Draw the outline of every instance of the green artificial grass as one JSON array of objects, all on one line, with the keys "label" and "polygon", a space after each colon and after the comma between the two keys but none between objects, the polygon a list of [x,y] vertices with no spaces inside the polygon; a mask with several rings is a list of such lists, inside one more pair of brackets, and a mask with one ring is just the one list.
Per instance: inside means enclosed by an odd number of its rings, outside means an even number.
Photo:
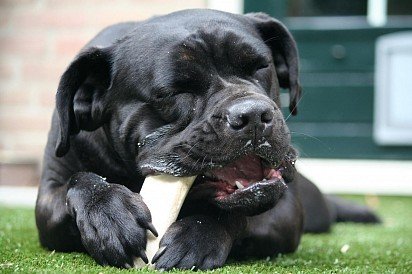
[{"label": "green artificial grass", "polygon": [[[265,260],[241,262],[229,262],[225,267],[207,272],[222,273],[412,273],[412,197],[380,197],[371,199],[384,222],[383,225],[336,224],[330,234],[313,235],[305,234],[297,252],[293,254],[283,255]],[[46,251],[40,247],[35,226],[33,209],[11,208],[0,206],[0,273],[123,273],[127,272],[142,273],[148,273],[155,272],[147,269],[139,270],[123,270],[110,267],[102,267],[96,264],[89,256],[79,253],[63,253]],[[356,196],[351,196],[347,198],[360,202],[365,202],[364,197]],[[343,252],[345,244],[347,251]]]}]

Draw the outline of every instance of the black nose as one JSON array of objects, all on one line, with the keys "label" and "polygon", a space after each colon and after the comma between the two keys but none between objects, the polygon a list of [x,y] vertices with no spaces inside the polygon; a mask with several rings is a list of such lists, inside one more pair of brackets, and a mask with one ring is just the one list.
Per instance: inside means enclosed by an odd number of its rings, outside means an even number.
[{"label": "black nose", "polygon": [[266,126],[272,124],[274,117],[274,109],[272,105],[268,102],[262,100],[250,99],[244,99],[237,102],[228,107],[227,111],[227,118],[229,126],[231,129],[239,131],[254,131],[259,129],[263,130]]}]

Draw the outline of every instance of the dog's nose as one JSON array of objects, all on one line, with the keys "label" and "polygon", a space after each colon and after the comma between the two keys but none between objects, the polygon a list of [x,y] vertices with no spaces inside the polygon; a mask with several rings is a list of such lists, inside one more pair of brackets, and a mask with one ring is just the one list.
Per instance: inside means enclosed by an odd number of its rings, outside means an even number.
[{"label": "dog's nose", "polygon": [[237,131],[253,131],[266,128],[268,125],[272,124],[274,117],[274,110],[273,106],[269,103],[261,100],[247,99],[243,99],[228,107],[227,112],[227,117],[228,123],[230,128]]}]

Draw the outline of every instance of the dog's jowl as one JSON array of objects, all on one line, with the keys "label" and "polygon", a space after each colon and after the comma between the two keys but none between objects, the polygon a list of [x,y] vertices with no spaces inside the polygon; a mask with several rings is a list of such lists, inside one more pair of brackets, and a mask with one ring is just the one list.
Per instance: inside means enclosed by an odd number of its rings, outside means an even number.
[{"label": "dog's jowl", "polygon": [[379,220],[365,208],[348,206],[343,202],[324,197],[314,185],[294,170],[296,152],[291,145],[290,134],[280,110],[279,89],[284,88],[290,92],[290,111],[295,115],[301,90],[298,79],[298,54],[296,45],[291,35],[282,23],[262,13],[237,15],[211,10],[187,10],[134,23],[123,23],[106,28],[84,47],[62,75],[56,94],[56,107],[45,153],[42,177],[36,208],[36,220],[41,244],[47,249],[59,251],[86,251],[100,264],[122,267],[131,267],[136,256],[146,261],[146,230],[154,231],[150,211],[138,193],[146,176],[163,173],[175,176],[197,176],[178,217],[160,241],[159,251],[153,259],[156,268],[210,269],[222,266],[229,256],[235,259],[265,257],[296,250],[303,231],[326,232],[335,220],[374,222]]}]

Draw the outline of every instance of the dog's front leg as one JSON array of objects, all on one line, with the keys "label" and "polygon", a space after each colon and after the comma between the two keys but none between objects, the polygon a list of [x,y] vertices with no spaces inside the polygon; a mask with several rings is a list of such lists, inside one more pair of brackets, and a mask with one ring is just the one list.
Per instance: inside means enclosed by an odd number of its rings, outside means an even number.
[{"label": "dog's front leg", "polygon": [[80,233],[82,242],[85,248],[92,257],[99,263],[103,265],[111,265],[119,267],[129,267],[133,266],[133,261],[135,257],[140,257],[146,262],[148,261],[145,253],[146,241],[147,243],[146,230],[148,229],[157,236],[157,233],[152,224],[150,212],[140,195],[131,191],[123,185],[106,183],[105,179],[93,173],[79,172],[70,178],[69,186],[67,194],[67,209],[69,213],[75,220]]},{"label": "dog's front leg", "polygon": [[43,178],[42,182],[40,186],[36,203],[35,213],[36,223],[38,229],[40,242],[42,246],[50,250],[63,251],[63,252],[84,251],[79,232],[74,219],[69,215],[65,204],[68,186],[67,182],[61,182],[57,179]]},{"label": "dog's front leg", "polygon": [[242,216],[221,216],[218,218],[205,215],[193,215],[181,219],[172,224],[166,232],[160,243],[159,250],[152,260],[155,265],[156,269],[161,269],[168,270],[173,268],[186,269],[190,269],[194,268],[204,270],[220,267],[225,263],[234,241],[244,229],[246,224],[246,219]]},{"label": "dog's front leg", "polygon": [[[152,224],[149,210],[138,193],[134,193],[124,186],[117,184],[108,183],[101,177],[93,173],[85,172],[79,172],[70,177],[67,187],[66,197],[63,189],[59,198],[63,199],[62,203],[66,208],[46,208],[50,211],[59,210],[60,214],[52,214],[51,216],[60,215],[60,220],[52,217],[45,222],[49,225],[43,233],[54,233],[53,229],[48,228],[71,224],[75,227],[65,228],[68,234],[72,233],[77,234],[85,250],[100,264],[121,267],[132,267],[134,257],[141,257],[144,261],[148,261],[144,252],[146,245],[146,228],[157,234]],[[70,235],[61,235],[63,241],[71,241]],[[49,235],[45,237],[54,237]]]}]

